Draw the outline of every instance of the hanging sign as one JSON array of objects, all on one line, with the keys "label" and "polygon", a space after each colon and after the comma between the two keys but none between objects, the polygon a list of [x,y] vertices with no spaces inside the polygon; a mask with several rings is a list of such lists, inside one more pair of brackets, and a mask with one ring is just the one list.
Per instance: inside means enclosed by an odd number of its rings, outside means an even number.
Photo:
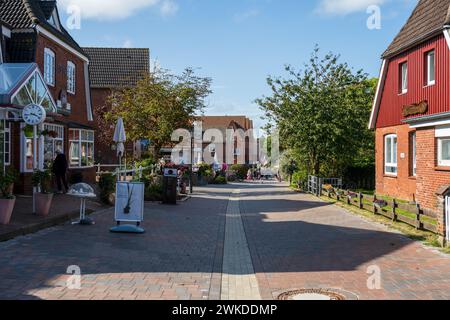
[{"label": "hanging sign", "polygon": [[115,220],[118,222],[135,222],[139,223],[143,221],[144,203],[144,183],[134,182],[117,182],[116,187],[115,214]]}]

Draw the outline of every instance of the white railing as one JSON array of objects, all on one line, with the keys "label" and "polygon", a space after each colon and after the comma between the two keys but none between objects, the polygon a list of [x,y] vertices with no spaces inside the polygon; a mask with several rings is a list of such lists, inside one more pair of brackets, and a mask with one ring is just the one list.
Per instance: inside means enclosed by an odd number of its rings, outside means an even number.
[{"label": "white railing", "polygon": [[[157,167],[155,166],[144,167],[140,166],[133,166],[132,168],[128,168],[124,165],[123,164],[121,169],[119,164],[97,164],[95,165],[97,169],[96,173],[98,177],[104,174],[111,174],[114,176],[129,177],[127,176],[143,178],[142,177],[143,171],[148,169],[152,170],[153,173]],[[102,168],[108,168],[111,170],[103,171],[102,171]]]}]

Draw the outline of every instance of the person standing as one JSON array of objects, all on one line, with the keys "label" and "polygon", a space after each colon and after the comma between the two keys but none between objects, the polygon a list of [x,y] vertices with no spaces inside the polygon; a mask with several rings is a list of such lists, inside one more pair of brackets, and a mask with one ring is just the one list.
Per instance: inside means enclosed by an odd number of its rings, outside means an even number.
[{"label": "person standing", "polygon": [[53,163],[53,172],[55,176],[57,184],[58,189],[58,193],[63,193],[62,187],[63,185],[65,189],[64,193],[68,192],[68,186],[66,176],[68,165],[67,159],[65,155],[61,150],[57,150],[56,153],[56,157]]}]

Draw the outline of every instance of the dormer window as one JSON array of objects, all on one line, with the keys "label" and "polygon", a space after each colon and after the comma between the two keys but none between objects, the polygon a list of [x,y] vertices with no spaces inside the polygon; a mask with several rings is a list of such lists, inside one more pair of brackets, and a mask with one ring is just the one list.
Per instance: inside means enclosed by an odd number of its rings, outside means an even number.
[{"label": "dormer window", "polygon": [[51,15],[47,21],[48,23],[52,25],[52,26],[56,28],[57,26],[54,19],[53,15]]},{"label": "dormer window", "polygon": [[[57,10],[55,9],[54,9],[50,12],[52,13],[45,13],[48,18],[46,19],[47,23],[48,23],[56,29],[60,31],[61,31],[60,22]],[[46,10],[50,9],[51,11],[51,8],[45,8]]]},{"label": "dormer window", "polygon": [[400,93],[403,94],[407,93],[408,89],[408,66],[407,62],[404,62],[400,64],[399,68],[400,80],[399,78],[400,88]]}]

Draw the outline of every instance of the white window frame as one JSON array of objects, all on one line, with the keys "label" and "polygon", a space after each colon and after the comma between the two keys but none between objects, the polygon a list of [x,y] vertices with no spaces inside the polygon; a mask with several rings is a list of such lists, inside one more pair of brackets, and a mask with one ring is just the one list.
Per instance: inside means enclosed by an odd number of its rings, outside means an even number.
[{"label": "white window frame", "polygon": [[[33,144],[33,139],[26,137],[25,133],[23,130],[26,124],[22,122],[20,125],[20,167],[22,173],[28,173],[33,172],[33,168],[29,169],[27,167],[27,159],[26,155],[28,150],[27,149],[27,140],[30,140],[30,143]],[[44,155],[43,150],[44,136],[37,137],[37,165],[38,169],[43,170],[44,168],[44,163],[43,159]],[[42,124],[37,127],[38,132],[42,130]]]},{"label": "white window frame", "polygon": [[76,90],[76,66],[72,61],[68,61],[67,64],[67,92],[71,94],[75,94]]},{"label": "white window frame", "polygon": [[45,47],[44,52],[44,80],[47,85],[51,86],[55,86],[55,85],[56,79],[55,81],[56,60],[55,53],[50,49]]},{"label": "white window frame", "polygon": [[400,76],[401,94],[406,94],[408,91],[408,63],[409,62],[405,61],[401,63],[400,64]]},{"label": "white window frame", "polygon": [[417,175],[417,136],[416,132],[412,132],[414,133],[411,133],[412,153],[412,174],[415,178]]},{"label": "white window frame", "polygon": [[[427,86],[430,86],[435,85],[436,81],[436,63],[435,50],[432,50],[426,53],[426,66]],[[433,68],[433,80],[431,77],[431,71]]]},{"label": "white window frame", "polygon": [[450,167],[450,160],[443,160],[442,157],[442,145],[443,141],[450,141],[450,136],[448,137],[439,137],[437,138],[438,150],[438,166],[441,166]]},{"label": "white window frame", "polygon": [[[398,172],[398,138],[396,134],[389,134],[384,137],[384,171],[386,175],[397,176]],[[388,140],[391,140],[390,147],[391,145],[390,155],[391,153],[391,159],[387,159],[388,153]],[[392,172],[388,171],[388,168],[394,168],[396,172]],[[395,140],[395,145],[394,143]]]},{"label": "white window frame", "polygon": [[[81,129],[74,128],[70,128],[68,129],[69,139],[69,153],[68,158],[69,164],[69,168],[90,168],[94,167],[95,147],[95,134],[93,130]],[[82,144],[84,143],[92,143],[92,165],[82,166],[82,154],[81,156],[82,148]],[[76,142],[80,145],[79,146],[78,165],[73,165],[71,155],[72,157],[72,153],[70,149],[71,147],[71,142]],[[83,140],[82,137],[82,132],[92,133],[93,140]],[[78,139],[70,139],[70,135],[71,131],[78,131]]]},{"label": "white window frame", "polygon": [[[9,122],[8,121],[5,125],[4,130],[4,165],[7,166],[11,165],[11,123]],[[8,155],[8,161],[5,160],[6,159],[6,155]],[[6,138],[6,134],[8,135],[8,139]]]}]

